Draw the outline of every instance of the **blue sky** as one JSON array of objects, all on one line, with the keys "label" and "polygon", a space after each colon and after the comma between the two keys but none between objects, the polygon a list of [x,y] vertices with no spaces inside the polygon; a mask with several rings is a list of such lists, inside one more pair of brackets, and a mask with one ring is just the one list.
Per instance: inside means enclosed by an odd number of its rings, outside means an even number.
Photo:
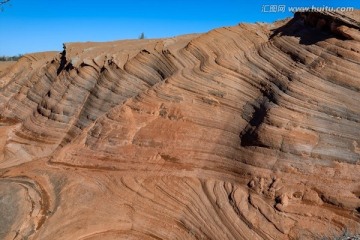
[{"label": "blue sky", "polygon": [[9,4],[4,5],[4,9],[0,14],[0,55],[13,55],[50,50],[61,51],[63,42],[94,41],[107,41],[136,38],[144,31],[146,38],[153,38],[170,37],[183,34],[205,32],[218,27],[235,25],[241,22],[270,22],[293,15],[286,10],[285,12],[269,13],[262,12],[263,5],[286,5],[286,7],[295,6],[340,6],[360,8],[360,0],[346,0],[341,2],[333,0],[252,0],[245,1],[241,0],[200,1],[194,0],[156,0],[152,1],[138,0],[127,1],[103,0],[99,1],[71,0],[54,1],[36,0],[11,0]]}]

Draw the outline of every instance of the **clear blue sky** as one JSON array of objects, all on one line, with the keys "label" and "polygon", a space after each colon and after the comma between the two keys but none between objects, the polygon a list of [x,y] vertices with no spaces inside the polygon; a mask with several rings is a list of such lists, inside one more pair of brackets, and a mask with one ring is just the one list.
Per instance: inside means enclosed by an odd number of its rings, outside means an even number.
[{"label": "clear blue sky", "polygon": [[184,34],[205,32],[217,27],[235,25],[241,22],[270,22],[283,18],[292,16],[288,9],[284,12],[270,13],[262,12],[263,5],[283,4],[287,7],[294,6],[340,6],[360,8],[360,0],[346,0],[342,1],[328,0],[224,0],[217,1],[183,0],[155,0],[151,1],[139,0],[126,1],[104,0],[95,1],[73,0],[52,1],[48,0],[11,0],[9,4],[5,4],[3,10],[0,14],[0,55],[13,55],[33,52],[53,50],[61,51],[63,42],[94,41],[107,41],[123,39],[135,39],[144,31],[147,38],[154,38],[169,37]]}]

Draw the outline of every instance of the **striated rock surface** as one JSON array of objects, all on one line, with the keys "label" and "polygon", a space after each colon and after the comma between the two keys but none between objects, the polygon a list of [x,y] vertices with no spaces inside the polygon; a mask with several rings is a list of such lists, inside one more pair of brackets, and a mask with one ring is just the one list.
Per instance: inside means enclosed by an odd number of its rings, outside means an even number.
[{"label": "striated rock surface", "polygon": [[125,41],[105,43],[65,43],[63,53],[43,53],[27,55],[0,75],[0,239],[315,239],[340,233],[345,229],[354,233],[360,229],[360,30],[359,11],[347,14],[329,13],[296,13],[293,19],[271,24],[247,24],[217,29],[201,35],[189,35],[166,39]]}]

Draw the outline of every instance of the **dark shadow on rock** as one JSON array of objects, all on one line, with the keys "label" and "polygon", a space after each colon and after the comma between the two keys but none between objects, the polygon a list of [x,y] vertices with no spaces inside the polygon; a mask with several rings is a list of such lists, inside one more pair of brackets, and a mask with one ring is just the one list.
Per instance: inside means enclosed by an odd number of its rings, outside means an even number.
[{"label": "dark shadow on rock", "polygon": [[276,36],[292,36],[296,37],[300,39],[300,44],[307,45],[311,45],[330,38],[337,38],[343,40],[347,40],[347,38],[336,31],[337,26],[344,25],[349,27],[353,27],[339,19],[321,12],[311,12],[303,13],[297,12],[294,16],[288,23],[281,27],[275,30],[273,34],[270,37],[270,39]]}]

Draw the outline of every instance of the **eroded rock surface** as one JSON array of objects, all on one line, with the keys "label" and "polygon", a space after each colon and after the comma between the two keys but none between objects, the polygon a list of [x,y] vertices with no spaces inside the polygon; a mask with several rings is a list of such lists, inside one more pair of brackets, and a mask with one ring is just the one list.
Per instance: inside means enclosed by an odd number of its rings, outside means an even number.
[{"label": "eroded rock surface", "polygon": [[167,39],[124,41],[105,43],[65,43],[63,53],[43,53],[28,55],[0,74],[0,211],[7,213],[0,217],[0,238],[5,239],[314,239],[339,233],[346,229],[356,233],[360,228],[360,41],[359,12],[346,14],[326,13],[297,13],[293,19],[270,24],[247,24],[217,29],[201,35],[189,35]]}]

